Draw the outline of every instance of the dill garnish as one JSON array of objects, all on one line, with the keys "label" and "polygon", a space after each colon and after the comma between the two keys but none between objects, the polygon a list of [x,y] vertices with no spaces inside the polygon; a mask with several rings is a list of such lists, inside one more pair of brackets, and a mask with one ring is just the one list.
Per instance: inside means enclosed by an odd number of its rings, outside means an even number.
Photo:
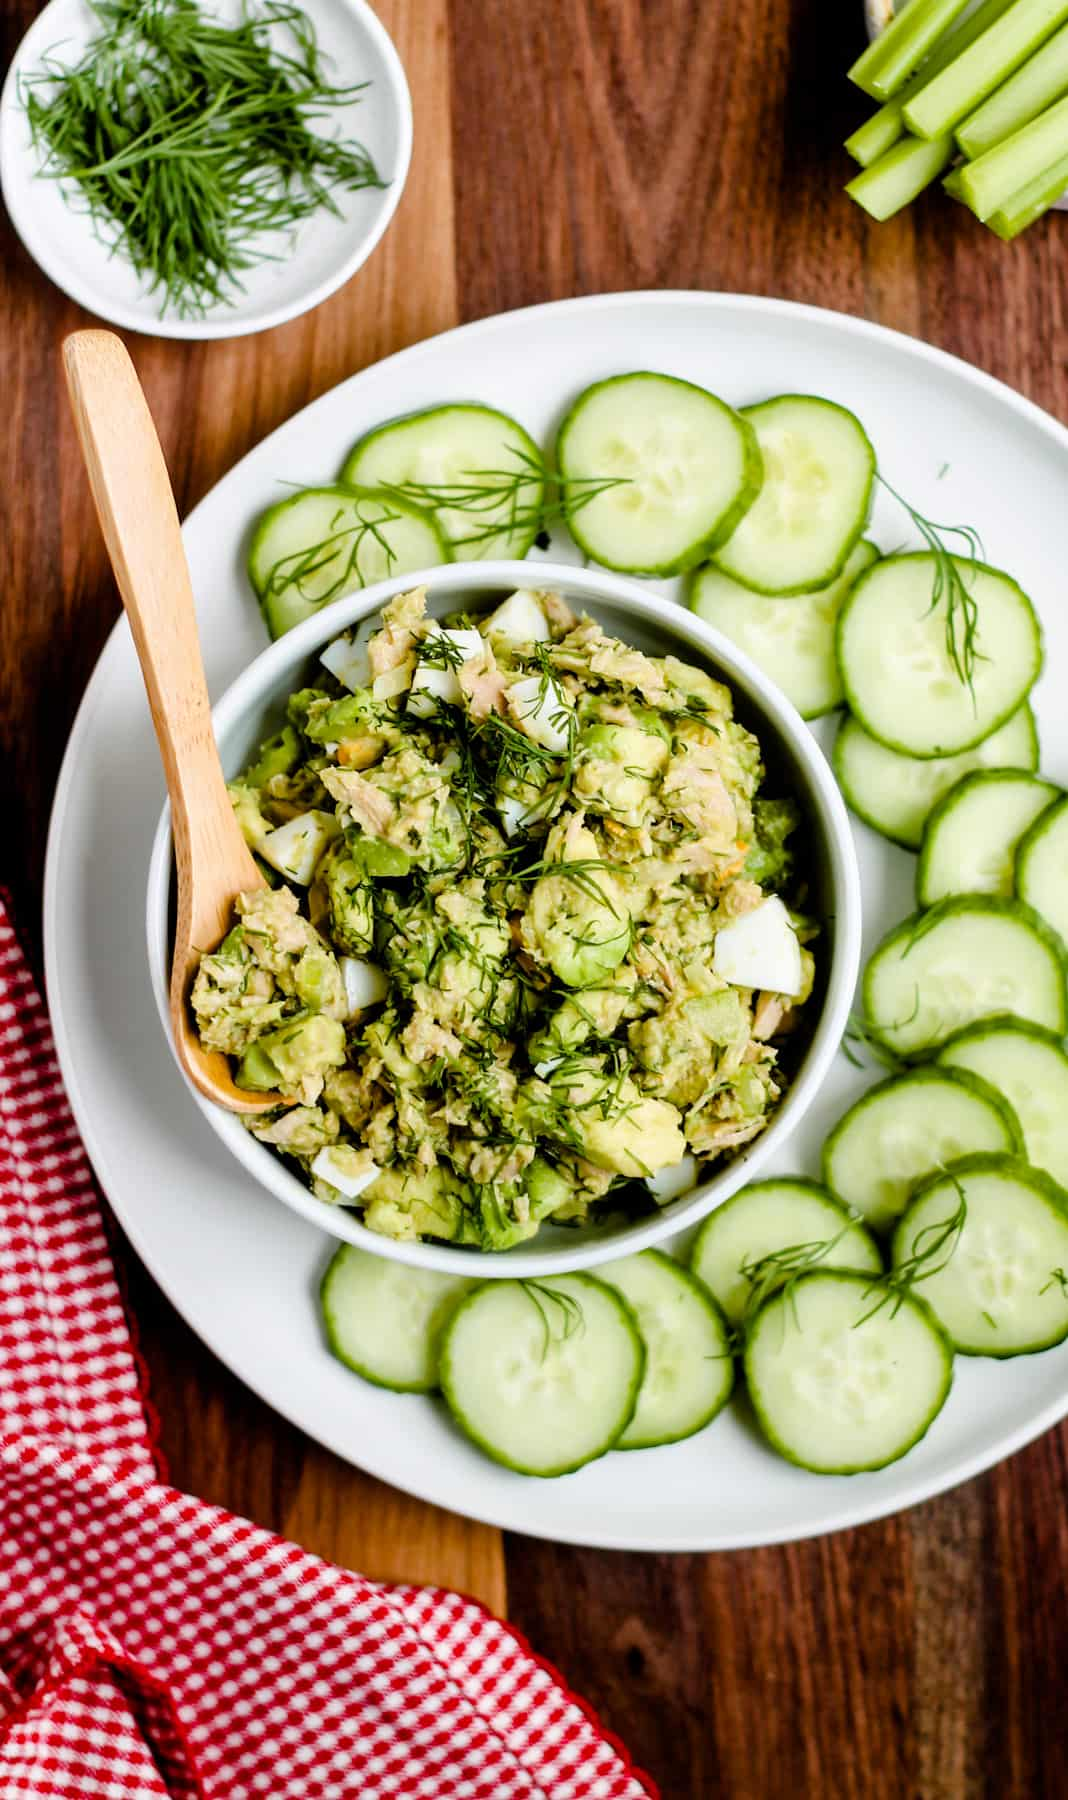
[{"label": "dill garnish", "polygon": [[594,500],[611,489],[629,483],[629,477],[564,477],[547,465],[541,458],[514,446],[507,446],[507,453],[516,459],[517,468],[464,470],[456,481],[426,482],[412,480],[381,484],[383,493],[429,510],[464,513],[470,520],[470,529],[459,535],[451,528],[449,534],[454,550],[470,549],[500,536],[542,532],[558,521],[566,522]]},{"label": "dill garnish", "polygon": [[314,128],[331,110],[355,102],[367,83],[336,87],[327,80],[313,25],[301,8],[279,0],[244,9],[235,25],[222,25],[201,14],[195,0],[92,0],[99,27],[78,63],[67,66],[49,54],[38,72],[23,79],[19,88],[43,174],[63,181],[72,204],[89,213],[96,236],[128,260],[167,313],[196,318],[217,302],[233,304],[249,268],[285,253],[280,238],[321,208],[340,214],[334,192],[385,186],[368,151],[354,139],[325,137]]},{"label": "dill garnish", "polygon": [[[945,604],[945,651],[959,682],[968,688],[974,706],[976,701],[974,686],[976,662],[988,660],[978,648],[978,607],[968,583],[985,554],[979,532],[971,526],[937,524],[919,513],[880,473],[878,479],[885,490],[905,511],[935,560],[929,615]],[[951,552],[947,540],[956,540],[963,550],[963,555]]]},{"label": "dill garnish", "polygon": [[[280,594],[292,586],[301,597],[319,606],[366,584],[360,564],[361,553],[370,542],[377,544],[385,559],[387,572],[391,571],[396,554],[382,528],[397,521],[402,516],[377,500],[367,503],[356,500],[339,508],[328,535],[304,549],[287,554],[274,563],[267,574],[261,599]],[[336,573],[325,588],[316,585],[309,591],[307,585],[333,566]],[[339,521],[350,511],[355,515],[355,523],[342,526]],[[369,503],[375,517],[361,510]]]},{"label": "dill garnish", "polygon": [[[519,1283],[539,1315],[543,1333],[542,1361],[544,1361],[553,1342],[565,1343],[574,1335],[585,1330],[585,1317],[580,1303],[572,1294],[535,1279],[527,1279]],[[554,1322],[559,1329],[553,1331]]]}]

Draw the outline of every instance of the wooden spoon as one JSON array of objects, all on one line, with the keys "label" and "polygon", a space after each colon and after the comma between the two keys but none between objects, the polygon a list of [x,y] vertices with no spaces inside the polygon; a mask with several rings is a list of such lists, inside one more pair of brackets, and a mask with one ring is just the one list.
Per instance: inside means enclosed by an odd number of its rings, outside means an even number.
[{"label": "wooden spoon", "polygon": [[234,1085],[225,1056],[202,1049],[193,1029],[187,997],[200,955],[216,947],[230,926],[235,895],[266,885],[240,831],[226,789],[213,730],[190,577],[167,468],[144,393],[123,342],[111,332],[86,330],[67,336],[63,348],[66,379],[94,502],[141,666],[171,802],[179,903],[169,992],[172,1029],[179,1060],[198,1091],[233,1112],[256,1113],[279,1104],[279,1096],[253,1094]]}]

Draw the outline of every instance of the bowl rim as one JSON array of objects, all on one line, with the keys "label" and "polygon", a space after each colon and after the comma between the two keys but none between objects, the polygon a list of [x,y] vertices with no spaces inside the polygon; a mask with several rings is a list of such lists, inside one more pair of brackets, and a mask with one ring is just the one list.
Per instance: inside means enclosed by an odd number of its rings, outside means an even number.
[{"label": "bowl rim", "polygon": [[[776,728],[793,763],[798,767],[827,851],[835,917],[834,945],[819,1019],[798,1075],[769,1125],[743,1155],[661,1211],[605,1237],[575,1233],[575,1245],[538,1250],[536,1238],[497,1255],[449,1245],[388,1238],[367,1229],[353,1213],[321,1201],[233,1116],[201,1095],[182,1077],[206,1121],[255,1182],[327,1234],[408,1266],[484,1278],[531,1277],[589,1269],[650,1247],[695,1225],[755,1176],[798,1124],[818,1092],[847,1023],[860,963],[862,915],[859,867],[845,804],[818,742],[781,690],[736,646],[692,611],[612,572],[553,562],[488,561],[446,564],[393,577],[330,603],[266,648],[237,677],[212,709],[217,740],[262,703],[264,694],[286,669],[295,670],[338,634],[379,610],[393,595],[426,585],[432,601],[461,591],[474,594],[521,588],[562,590],[566,596],[596,604],[598,597],[663,630],[711,661]],[[177,1068],[168,1006],[169,906],[172,861],[169,805],[164,806],[154,835],[146,891],[146,934],[151,984],[161,1024]]]},{"label": "bowl rim", "polygon": [[[383,194],[383,202],[367,230],[357,235],[351,249],[321,281],[306,288],[293,300],[277,305],[248,320],[223,312],[215,319],[145,316],[133,305],[115,300],[83,280],[75,257],[58,257],[35,231],[31,187],[23,187],[24,156],[0,157],[0,192],[19,240],[36,264],[60,291],[96,316],[120,328],[148,336],[190,341],[223,340],[257,334],[288,322],[314,309],[348,282],[367,261],[392,222],[405,189],[411,161],[414,129],[411,93],[399,52],[384,24],[366,0],[338,0],[356,18],[374,46],[381,65],[382,90],[394,114],[398,141],[394,172]],[[50,14],[63,0],[48,0],[17,41],[0,94],[0,144],[14,127],[12,120],[19,113],[18,84],[31,36],[38,39]]]}]

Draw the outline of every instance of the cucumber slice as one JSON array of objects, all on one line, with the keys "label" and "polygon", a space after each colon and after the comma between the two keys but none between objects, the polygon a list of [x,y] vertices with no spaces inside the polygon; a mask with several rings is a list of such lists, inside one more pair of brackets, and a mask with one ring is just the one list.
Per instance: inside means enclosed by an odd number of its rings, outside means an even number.
[{"label": "cucumber slice", "polygon": [[696,574],[690,600],[691,608],[737,644],[782,690],[805,719],[813,719],[843,704],[844,695],[835,652],[835,625],[839,609],[855,580],[880,554],[875,546],[863,539],[852,550],[840,575],[827,586],[807,594],[786,597],[762,595],[740,583],[712,564]]},{"label": "cucumber slice", "polygon": [[[1068,1330],[1068,1195],[1047,1175],[1015,1157],[976,1154],[958,1161],[919,1187],[894,1236],[892,1250],[895,1269],[919,1257],[930,1261],[930,1273],[916,1272],[915,1286],[942,1324],[960,1353],[1004,1357],[1041,1351],[1065,1340]],[[963,1202],[964,1218],[958,1232],[948,1230]]]},{"label": "cucumber slice", "polygon": [[1063,943],[1068,944],[1068,796],[1057,801],[1040,816],[1020,842],[1016,856],[1015,880],[1017,895],[1035,910],[1059,936]]},{"label": "cucumber slice", "polygon": [[1009,770],[986,770],[969,773],[938,802],[928,818],[917,868],[917,903],[924,908],[951,894],[982,893],[1011,896],[1014,890],[1014,864],[1017,845],[1028,829],[1059,795],[1057,786],[1036,776]]},{"label": "cucumber slice", "polygon": [[759,493],[763,467],[752,426],[722,400],[690,382],[651,372],[636,372],[599,381],[580,394],[562,423],[557,439],[556,459],[565,494],[581,495],[581,483],[592,477],[622,479],[622,485],[611,487],[569,514],[569,531],[582,552],[605,566],[630,573],[667,576],[695,568],[730,534]]},{"label": "cucumber slice", "polygon": [[342,467],[342,482],[401,490],[407,499],[432,508],[442,489],[461,489],[452,497],[465,500],[462,506],[437,505],[433,513],[456,561],[525,557],[541,528],[544,496],[543,459],[537,444],[519,423],[503,412],[477,403],[436,406],[399,418],[373,430],[356,443]]},{"label": "cucumber slice", "polygon": [[810,1253],[811,1260],[825,1260],[829,1266],[874,1274],[882,1273],[882,1254],[867,1228],[851,1218],[845,1208],[817,1183],[799,1178],[772,1178],[751,1184],[726,1200],[704,1221],[691,1250],[691,1268],[710,1290],[731,1324],[740,1324],[753,1289],[742,1269],[772,1255],[795,1249]]},{"label": "cucumber slice", "polygon": [[900,1458],[924,1435],[947,1399],[952,1379],[951,1342],[928,1308],[909,1293],[877,1309],[870,1276],[857,1273],[818,1270],[805,1274],[761,1306],[749,1334],[743,1361],[757,1420],[771,1444],[787,1459],[816,1473],[851,1474],[880,1468]]},{"label": "cucumber slice", "polygon": [[1018,901],[989,896],[964,896],[940,901],[928,911],[912,915],[888,934],[870,957],[863,979],[864,1013],[872,1034],[896,1055],[910,1060],[931,1055],[955,1031],[982,1018],[1006,1012],[1062,1034],[1066,1028],[1065,961],[1060,941],[1033,909]]},{"label": "cucumber slice", "polygon": [[734,1365],[727,1323],[714,1299],[701,1282],[662,1251],[650,1250],[601,1267],[597,1275],[620,1293],[634,1312],[646,1350],[646,1365],[634,1415],[614,1445],[619,1450],[648,1448],[684,1440],[709,1424],[727,1402],[734,1384]]},{"label": "cucumber slice", "polygon": [[603,1454],[615,1444],[634,1414],[645,1366],[645,1351],[634,1314],[615,1290],[583,1273],[525,1282],[506,1279],[487,1282],[462,1301],[453,1315],[442,1340],[439,1362],[440,1383],[451,1412],[460,1428],[493,1459],[522,1473],[546,1477],[566,1474]]},{"label": "cucumber slice", "polygon": [[851,715],[843,719],[831,757],[837,781],[851,810],[875,830],[906,849],[918,850],[930,808],[966,774],[984,765],[1035,771],[1039,761],[1039,745],[1033,714],[1026,704],[1002,727],[974,749],[955,757],[942,759],[905,757],[874,740]]},{"label": "cucumber slice", "polygon": [[[848,703],[870,735],[905,755],[940,758],[973,748],[1016,713],[1042,669],[1042,634],[1030,601],[1011,577],[986,565],[920,551],[883,558],[859,579],[838,616],[837,651]],[[970,685],[958,675],[947,646],[948,591],[944,565],[952,560],[976,613],[975,652]],[[955,613],[955,641],[963,659],[964,615],[959,601]]]},{"label": "cucumber slice", "polygon": [[885,1079],[867,1091],[841,1118],[825,1142],[822,1155],[823,1177],[829,1188],[877,1229],[886,1229],[901,1215],[918,1180],[969,1151],[1023,1152],[1022,1133],[1009,1105],[986,1081],[957,1069],[927,1067]]},{"label": "cucumber slice", "polygon": [[715,558],[718,567],[747,586],[766,594],[804,594],[829,584],[841,572],[868,519],[876,464],[874,450],[857,418],[839,404],[814,396],[789,394],[743,409],[742,416],[754,429],[764,465],[764,483],[759,496]]},{"label": "cucumber slice", "polygon": [[420,509],[369,489],[334,486],[304,490],[269,508],[258,520],[249,549],[248,571],[272,638],[276,639],[330,601],[393,575],[430,567],[448,560],[448,551],[432,517]]},{"label": "cucumber slice", "polygon": [[963,1070],[995,1085],[1010,1103],[1021,1128],[1028,1162],[1047,1173],[1062,1186],[1068,1186],[1068,1054],[1061,1039],[1054,1033],[1010,1017],[987,1020],[954,1034],[938,1052],[937,1063]]},{"label": "cucumber slice", "polygon": [[348,1244],[342,1244],[331,1260],[321,1283],[320,1298],[325,1333],[332,1353],[362,1377],[376,1385],[404,1392],[427,1392],[437,1388],[437,1355],[441,1332],[459,1302],[477,1283],[472,1279],[401,1265]]}]

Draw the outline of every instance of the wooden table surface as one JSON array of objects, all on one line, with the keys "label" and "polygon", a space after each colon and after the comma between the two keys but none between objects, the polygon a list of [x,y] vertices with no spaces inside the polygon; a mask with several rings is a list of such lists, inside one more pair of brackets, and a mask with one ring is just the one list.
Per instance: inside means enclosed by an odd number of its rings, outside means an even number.
[{"label": "wooden table surface", "polygon": [[[416,155],[407,191],[388,239],[357,278],[314,314],[261,337],[204,345],[132,340],[184,508],[196,501],[236,459],[301,405],[381,355],[462,320],[570,294],[659,286],[768,293],[842,309],[916,334],[978,363],[1068,421],[1064,259],[1068,220],[1054,218],[1009,247],[978,230],[958,207],[935,201],[884,227],[871,226],[843,197],[841,138],[863,115],[841,74],[860,44],[860,0],[454,0],[379,0],[409,73],[416,113]],[[1061,1701],[1068,1644],[1067,1430],[1053,1432],[994,1472],[903,1516],[814,1543],[731,1555],[659,1557],[588,1552],[497,1535],[404,1499],[337,1461],[259,1404],[200,1344],[128,1253],[123,1258],[174,1479],[352,1567],[454,1584],[485,1596],[563,1668],[674,1800],[904,1800],[1035,1799],[1068,1794],[1068,1710]],[[0,735],[4,826],[0,867],[28,932],[37,930],[47,812],[67,729],[118,606],[93,522],[60,381],[60,338],[86,319],[33,266],[4,220],[0,251]],[[37,9],[31,0],[1,0],[6,55]]]}]

